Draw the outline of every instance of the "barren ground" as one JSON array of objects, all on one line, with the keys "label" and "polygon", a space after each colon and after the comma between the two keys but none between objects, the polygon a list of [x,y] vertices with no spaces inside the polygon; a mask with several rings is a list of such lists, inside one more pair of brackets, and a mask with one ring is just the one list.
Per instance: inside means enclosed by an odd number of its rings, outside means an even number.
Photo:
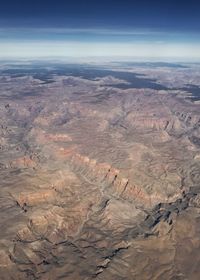
[{"label": "barren ground", "polygon": [[137,65],[115,64],[100,66],[53,64],[28,64],[22,65],[1,63],[0,72],[0,237],[0,280],[29,279],[55,280],[59,279],[80,280],[98,279],[105,280],[148,280],[159,279],[200,280],[200,106],[199,102],[200,96],[199,82],[200,66],[196,65],[179,66],[165,65]]}]

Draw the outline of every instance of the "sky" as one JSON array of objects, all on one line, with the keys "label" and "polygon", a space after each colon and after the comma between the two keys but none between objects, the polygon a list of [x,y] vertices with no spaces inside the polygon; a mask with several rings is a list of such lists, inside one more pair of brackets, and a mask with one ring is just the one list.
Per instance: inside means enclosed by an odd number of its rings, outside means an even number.
[{"label": "sky", "polygon": [[2,1],[0,11],[0,57],[52,57],[63,56],[70,57],[99,56],[142,57],[159,59],[164,58],[193,59],[200,60],[200,1],[196,0],[184,1],[186,0],[170,0],[166,1],[162,0],[106,0],[80,0],[76,1],[62,0],[31,0],[9,0]]}]

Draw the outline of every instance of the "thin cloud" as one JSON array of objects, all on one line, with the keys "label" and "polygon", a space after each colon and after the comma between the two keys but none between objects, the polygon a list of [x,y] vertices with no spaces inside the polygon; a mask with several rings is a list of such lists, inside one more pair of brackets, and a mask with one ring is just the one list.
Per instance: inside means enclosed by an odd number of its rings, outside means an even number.
[{"label": "thin cloud", "polygon": [[44,33],[42,32],[55,33],[83,33],[102,34],[117,34],[121,35],[125,34],[130,35],[139,34],[143,35],[148,34],[160,34],[164,32],[162,32],[157,30],[143,29],[120,30],[111,29],[107,28],[103,29],[95,28],[54,28],[48,27],[50,28],[37,27],[39,28],[20,27],[16,28],[12,27],[7,27],[5,28],[0,28],[0,32],[31,32],[29,31],[35,32],[39,32]]},{"label": "thin cloud", "polygon": [[131,35],[129,36],[140,35],[146,36],[149,35],[168,35],[177,34],[181,35],[186,33],[181,32],[177,32],[165,31],[157,29],[144,29],[140,28],[134,29],[118,29],[120,30],[105,28],[106,29],[94,28],[50,28],[52,27],[46,28],[36,28],[22,27],[16,28],[12,27],[9,27],[5,28],[0,28],[0,34],[7,34],[11,33],[22,34],[26,33],[45,34],[45,33],[52,34],[81,34],[102,35],[113,35],[124,36]]},{"label": "thin cloud", "polygon": [[46,56],[51,57],[55,56],[68,57],[68,56],[75,57],[80,57],[95,56],[99,57],[108,56],[110,57],[115,56],[121,56],[144,57],[152,57],[156,58],[169,57],[183,57],[186,59],[192,58],[196,58],[200,59],[200,44],[193,44],[189,43],[185,44],[169,44],[161,43],[157,44],[149,43],[106,43],[84,42],[75,42],[52,41],[48,42],[47,41],[19,42],[19,41],[14,44],[4,42],[0,43],[0,53],[1,57],[44,57]]}]

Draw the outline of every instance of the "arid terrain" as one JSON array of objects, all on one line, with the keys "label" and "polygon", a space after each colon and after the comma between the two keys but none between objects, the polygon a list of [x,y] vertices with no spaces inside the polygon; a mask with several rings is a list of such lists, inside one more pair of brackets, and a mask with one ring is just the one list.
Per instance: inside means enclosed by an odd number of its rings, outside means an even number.
[{"label": "arid terrain", "polygon": [[108,63],[103,65],[91,64],[70,64],[54,62],[2,62],[0,66],[0,280],[7,280],[55,280],[59,279],[74,280],[200,280],[200,100],[200,64],[142,63]]}]

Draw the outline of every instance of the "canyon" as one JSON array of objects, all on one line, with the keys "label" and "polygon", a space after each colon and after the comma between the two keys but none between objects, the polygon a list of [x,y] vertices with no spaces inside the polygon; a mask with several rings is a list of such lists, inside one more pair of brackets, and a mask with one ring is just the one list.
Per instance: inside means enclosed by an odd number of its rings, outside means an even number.
[{"label": "canyon", "polygon": [[170,67],[170,64],[151,67],[141,64],[130,65],[113,63],[104,65],[70,65],[54,63],[30,63],[17,65],[3,62],[0,68],[0,223],[0,279],[5,280],[41,279],[46,280],[64,279],[75,280],[103,279],[108,280],[170,280],[198,280],[200,276],[200,190],[200,104],[198,98],[190,90],[194,85],[199,88],[200,65],[196,64]]}]

